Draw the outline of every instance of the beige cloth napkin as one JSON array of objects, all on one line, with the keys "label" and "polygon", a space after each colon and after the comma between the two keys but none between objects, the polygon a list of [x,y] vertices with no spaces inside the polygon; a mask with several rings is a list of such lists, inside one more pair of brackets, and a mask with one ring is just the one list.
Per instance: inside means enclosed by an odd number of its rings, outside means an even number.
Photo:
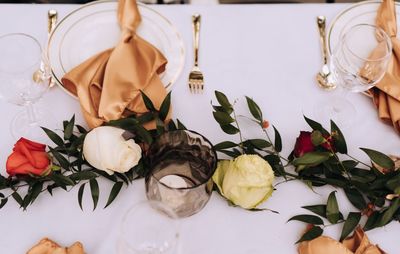
[{"label": "beige cloth napkin", "polygon": [[137,35],[136,30],[141,21],[140,14],[135,0],[119,0],[117,14],[120,27],[122,32],[120,40],[116,47],[100,53],[92,57],[73,69],[62,78],[62,82],[65,88],[74,94],[78,96],[84,116],[90,128],[96,127],[107,121],[118,119],[134,113],[145,113],[147,110],[141,97],[140,90],[142,90],[153,102],[156,108],[159,108],[167,93],[165,88],[161,81],[159,76],[165,69],[167,61],[161,52],[152,45]]},{"label": "beige cloth napkin", "polygon": [[386,74],[381,81],[377,83],[376,87],[370,90],[370,94],[372,95],[374,103],[377,107],[379,117],[384,121],[392,124],[397,132],[400,132],[400,58],[400,41],[396,38],[397,32],[396,9],[394,0],[383,0],[383,2],[378,10],[376,20],[376,25],[381,28],[390,36],[393,47],[393,54],[390,60]]},{"label": "beige cloth napkin", "polygon": [[67,248],[62,247],[53,241],[47,238],[44,238],[36,245],[30,249],[27,253],[28,254],[85,254],[84,249],[81,243],[79,242],[74,243],[73,245]]},{"label": "beige cloth napkin", "polygon": [[341,243],[329,237],[321,236],[317,238],[310,241],[301,242],[298,247],[298,253],[301,254],[386,254],[378,246],[370,243],[368,238],[362,229],[358,227],[352,236],[346,239]]}]

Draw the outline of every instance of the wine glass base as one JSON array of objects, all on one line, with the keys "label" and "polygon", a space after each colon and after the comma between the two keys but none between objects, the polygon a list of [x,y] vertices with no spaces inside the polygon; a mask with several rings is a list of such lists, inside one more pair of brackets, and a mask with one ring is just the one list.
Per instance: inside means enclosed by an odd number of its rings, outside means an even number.
[{"label": "wine glass base", "polygon": [[324,124],[328,124],[332,119],[340,129],[345,129],[351,126],[356,121],[357,117],[357,113],[356,109],[352,103],[344,98],[338,97],[328,101],[324,101],[318,105],[315,111],[317,118],[321,120]]},{"label": "wine glass base", "polygon": [[48,139],[46,134],[40,127],[47,127],[52,126],[53,118],[50,113],[41,111],[35,112],[35,121],[31,121],[28,115],[27,111],[20,111],[14,118],[11,123],[10,130],[11,128],[11,133],[14,139],[17,140],[22,137],[38,142],[47,143]]}]

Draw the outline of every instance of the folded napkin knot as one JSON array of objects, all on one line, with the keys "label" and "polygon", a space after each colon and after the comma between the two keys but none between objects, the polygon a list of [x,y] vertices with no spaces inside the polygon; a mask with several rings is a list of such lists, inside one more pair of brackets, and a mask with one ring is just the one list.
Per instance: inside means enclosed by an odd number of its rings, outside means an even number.
[{"label": "folded napkin knot", "polygon": [[[159,108],[162,102],[166,96],[167,92],[159,76],[165,69],[167,61],[161,52],[149,43],[136,34],[136,30],[141,21],[140,15],[136,1],[132,0],[119,0],[118,5],[117,17],[121,30],[120,42],[113,48],[104,51],[90,58],[66,74],[62,79],[63,86],[79,98],[84,117],[90,128],[94,128],[108,121],[122,118],[134,114],[141,114],[147,112],[147,110],[142,99],[140,91],[143,91],[152,101],[155,107]],[[154,123],[145,127],[153,127]]]}]

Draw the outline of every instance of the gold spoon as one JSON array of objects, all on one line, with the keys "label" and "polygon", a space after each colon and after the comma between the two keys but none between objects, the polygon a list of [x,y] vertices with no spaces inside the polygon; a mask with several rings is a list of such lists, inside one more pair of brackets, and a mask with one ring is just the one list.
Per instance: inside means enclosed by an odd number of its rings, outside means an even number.
[{"label": "gold spoon", "polygon": [[326,28],[326,17],[324,16],[318,16],[317,19],[317,23],[320,37],[322,53],[323,57],[323,65],[320,71],[317,75],[316,78],[320,87],[327,90],[332,90],[336,88],[336,84],[334,82],[331,71],[330,71],[328,63],[328,54],[327,47],[325,30]]}]

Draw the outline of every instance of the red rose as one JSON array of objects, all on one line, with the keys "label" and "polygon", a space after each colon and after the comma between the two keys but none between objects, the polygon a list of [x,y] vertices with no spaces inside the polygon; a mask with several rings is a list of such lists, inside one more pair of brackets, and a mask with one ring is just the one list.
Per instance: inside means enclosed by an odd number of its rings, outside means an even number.
[{"label": "red rose", "polygon": [[7,172],[10,176],[19,175],[24,175],[31,174],[40,176],[44,174],[49,170],[50,160],[47,153],[45,151],[46,145],[34,142],[24,138],[20,138],[14,146],[12,154],[8,158],[6,164],[6,168]]},{"label": "red rose", "polygon": [[296,157],[300,157],[306,153],[311,152],[315,150],[315,147],[312,142],[311,137],[311,132],[301,131],[299,136],[296,140],[295,146],[294,149],[294,156]]}]

